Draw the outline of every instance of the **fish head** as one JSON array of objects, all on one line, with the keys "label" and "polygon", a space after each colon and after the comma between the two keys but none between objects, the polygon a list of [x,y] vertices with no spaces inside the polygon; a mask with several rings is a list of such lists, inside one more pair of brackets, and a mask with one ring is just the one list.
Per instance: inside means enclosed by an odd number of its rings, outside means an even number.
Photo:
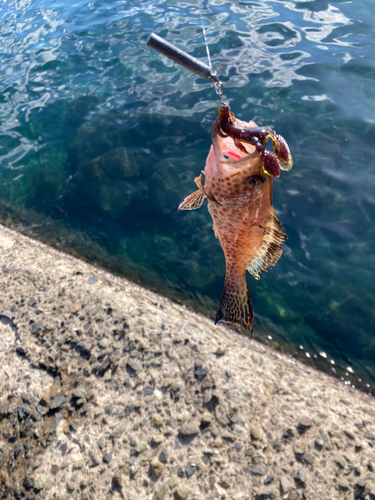
[{"label": "fish head", "polygon": [[[267,191],[272,197],[272,178],[264,173],[260,157],[254,146],[242,143],[241,150],[231,137],[222,137],[218,132],[217,128],[214,123],[212,135],[212,145],[209,154],[207,158],[204,172],[205,176],[205,190],[207,195],[208,201],[213,200],[224,206],[244,206],[252,201],[257,202]],[[237,121],[247,126],[256,126],[253,122],[246,123]]]}]

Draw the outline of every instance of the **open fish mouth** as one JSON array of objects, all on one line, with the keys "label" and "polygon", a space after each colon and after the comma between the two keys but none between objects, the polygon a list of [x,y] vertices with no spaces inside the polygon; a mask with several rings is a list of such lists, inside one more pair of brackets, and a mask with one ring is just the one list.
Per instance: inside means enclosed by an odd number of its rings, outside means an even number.
[{"label": "open fish mouth", "polygon": [[249,160],[258,154],[254,145],[241,143],[241,150],[236,144],[235,140],[229,136],[227,137],[223,137],[216,131],[214,126],[212,133],[212,142],[216,159],[218,162],[235,166],[239,166],[247,164]]},{"label": "open fish mouth", "polygon": [[238,148],[238,143],[236,144],[232,138],[228,138],[233,142],[233,145],[228,144],[224,144],[222,148],[222,153],[223,155],[227,160],[232,159],[236,160],[240,159],[245,158],[254,152],[249,151],[249,145],[243,144],[242,145],[243,149]]},{"label": "open fish mouth", "polygon": [[[293,165],[293,160],[287,143],[284,138],[269,127],[258,127],[252,122],[247,123],[237,119],[231,111],[227,103],[221,102],[218,111],[218,117],[214,124],[213,130],[220,136],[224,138],[231,137],[237,149],[241,151],[245,156],[249,153],[248,146],[253,146],[259,154],[261,160],[263,172],[272,177],[280,177],[281,170],[290,170]],[[266,149],[266,145],[270,138],[273,150]],[[238,152],[234,152],[232,148],[228,154],[238,156]]]}]

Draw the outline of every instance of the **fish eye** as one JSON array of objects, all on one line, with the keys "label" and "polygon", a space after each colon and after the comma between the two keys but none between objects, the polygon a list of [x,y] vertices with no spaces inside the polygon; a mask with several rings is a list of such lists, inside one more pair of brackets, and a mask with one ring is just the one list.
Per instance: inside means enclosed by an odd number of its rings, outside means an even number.
[{"label": "fish eye", "polygon": [[262,176],[258,175],[254,175],[256,176],[249,176],[247,180],[250,187],[254,187],[258,186],[258,187],[262,185],[265,181],[265,180]]}]

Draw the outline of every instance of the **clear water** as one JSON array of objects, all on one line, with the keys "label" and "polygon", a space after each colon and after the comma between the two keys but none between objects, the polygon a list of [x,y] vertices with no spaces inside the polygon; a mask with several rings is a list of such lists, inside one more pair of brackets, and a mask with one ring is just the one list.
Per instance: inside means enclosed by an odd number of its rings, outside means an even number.
[{"label": "clear water", "polygon": [[218,103],[212,85],[148,49],[144,43],[152,30],[207,63],[201,17],[204,23],[213,66],[224,83],[224,95],[238,118],[255,120],[259,125],[271,125],[288,140],[296,166],[274,183],[274,205],[289,237],[282,260],[259,282],[248,278],[256,316],[256,336],[343,378],[347,383],[372,391],[375,383],[375,257],[375,190],[374,142],[375,90],[375,11],[373,0],[335,1],[303,1],[291,0],[261,1],[101,0],[87,1],[4,0],[0,8],[0,221],[152,288],[213,316],[221,296],[225,268],[224,257],[214,237],[206,207],[191,213],[177,213],[178,203],[194,189],[193,179],[203,167],[210,144],[210,131]]}]

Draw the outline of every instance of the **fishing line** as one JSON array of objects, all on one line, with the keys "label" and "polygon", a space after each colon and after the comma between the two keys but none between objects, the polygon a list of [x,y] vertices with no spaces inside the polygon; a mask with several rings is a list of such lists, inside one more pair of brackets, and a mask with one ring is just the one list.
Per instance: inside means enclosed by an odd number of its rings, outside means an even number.
[{"label": "fishing line", "polygon": [[[202,27],[204,38],[209,66],[211,73],[211,74],[216,76],[216,72],[212,72],[212,65],[209,48],[207,40],[206,32],[203,21],[202,15],[200,12],[200,15]],[[222,103],[222,89],[223,85],[222,82],[215,78],[216,79],[211,79],[213,85],[216,93],[219,99],[220,103]]]},{"label": "fishing line", "polygon": [[202,14],[200,14],[200,15],[202,26],[203,33],[205,42],[207,55],[208,59],[209,67],[212,74],[212,65],[210,55],[209,47],[207,41],[206,33],[203,21]]}]

